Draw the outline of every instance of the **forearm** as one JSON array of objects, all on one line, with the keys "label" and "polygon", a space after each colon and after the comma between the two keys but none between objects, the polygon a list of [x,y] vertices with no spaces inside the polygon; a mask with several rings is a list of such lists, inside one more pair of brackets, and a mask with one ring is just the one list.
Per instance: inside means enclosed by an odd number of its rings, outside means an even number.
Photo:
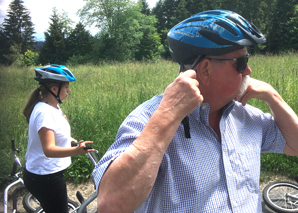
[{"label": "forearm", "polygon": [[73,156],[78,155],[80,154],[77,147],[61,147],[53,145],[54,146],[46,147],[44,150],[44,154],[48,157],[55,158],[59,158]]},{"label": "forearm", "polygon": [[140,135],[132,144],[146,157],[146,162],[141,162],[131,153],[127,151],[114,160],[106,171],[101,180],[98,191],[98,212],[113,212],[130,213],[137,209],[147,198],[150,193],[155,182],[162,159],[180,124],[183,118],[199,106],[202,102],[203,98],[198,87],[199,83],[196,79],[196,71],[190,70],[179,75],[166,89],[158,108],[149,120]]},{"label": "forearm", "polygon": [[296,114],[292,109],[282,98],[276,91],[272,95],[270,100],[266,102],[270,108],[274,117],[275,121],[281,132],[286,140],[286,145],[284,151],[285,154],[290,155],[298,155],[298,119]]},{"label": "forearm", "polygon": [[135,140],[133,144],[146,158],[145,162],[140,162],[131,152],[127,151],[118,157],[109,167],[103,177],[99,186],[98,203],[98,208],[99,212],[132,212],[136,209],[146,200],[150,193],[154,184],[163,156],[175,133],[181,121],[172,119],[174,116],[168,111],[163,111],[157,110],[152,116],[139,137]]}]

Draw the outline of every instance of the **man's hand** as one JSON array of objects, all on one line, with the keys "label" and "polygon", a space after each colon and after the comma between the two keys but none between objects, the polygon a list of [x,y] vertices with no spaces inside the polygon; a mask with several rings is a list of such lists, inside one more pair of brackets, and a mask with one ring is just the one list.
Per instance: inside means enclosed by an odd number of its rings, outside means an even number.
[{"label": "man's hand", "polygon": [[203,102],[203,98],[198,87],[200,83],[196,79],[196,72],[193,70],[187,70],[179,75],[166,89],[158,110],[163,110],[170,111],[174,116],[178,116],[176,117],[181,120],[186,116],[192,112]]},{"label": "man's hand", "polygon": [[286,102],[282,98],[278,93],[272,86],[267,83],[251,78],[248,86],[243,96],[239,100],[244,106],[250,99],[255,98],[263,101],[267,103],[270,108],[275,121],[286,141],[286,145],[284,149],[284,153],[288,155],[297,156],[298,154],[298,119],[296,114]]},{"label": "man's hand", "polygon": [[276,94],[278,94],[276,90],[270,85],[267,83],[256,79],[250,78],[250,80],[246,90],[242,96],[243,97],[238,98],[237,101],[241,102],[244,107],[248,101],[253,98],[255,98],[261,100],[265,102],[269,105],[272,100],[273,102],[273,96]]}]

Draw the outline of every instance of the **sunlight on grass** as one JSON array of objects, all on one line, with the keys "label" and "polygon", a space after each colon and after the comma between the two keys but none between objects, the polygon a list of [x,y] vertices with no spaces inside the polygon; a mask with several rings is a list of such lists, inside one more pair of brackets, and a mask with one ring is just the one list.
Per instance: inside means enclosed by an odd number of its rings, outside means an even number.
[{"label": "sunlight on grass", "polygon": [[[71,93],[66,101],[64,101],[61,107],[67,117],[72,129],[72,136],[77,139],[91,140],[94,141],[94,147],[99,150],[101,156],[105,153],[108,148],[114,141],[117,130],[124,119],[135,107],[154,96],[163,92],[166,87],[175,79],[178,74],[178,64],[170,61],[158,61],[154,62],[138,62],[103,64],[98,66],[88,65],[83,65],[75,67],[67,67],[73,72],[76,77],[77,81],[70,83]],[[0,140],[1,146],[0,155],[1,165],[0,178],[10,172],[12,161],[10,150],[10,141],[13,137],[21,151],[21,158],[23,163],[27,144],[27,134],[28,126],[22,113],[23,108],[31,91],[39,86],[34,79],[34,67],[21,68],[15,67],[0,67],[0,91],[1,95],[0,104]],[[251,75],[252,77],[269,83],[279,92],[287,103],[298,113],[297,86],[297,71],[298,59],[297,54],[290,53],[278,56],[266,56],[262,55],[252,56],[249,60],[249,65],[253,71]],[[297,164],[297,158],[273,154],[266,154],[262,156],[262,169],[267,171],[271,170],[277,172],[287,173],[289,175],[298,174],[298,169],[294,168]],[[261,109],[265,112],[270,112],[269,108],[264,102],[257,100],[250,100],[249,103]],[[72,174],[80,169],[84,163],[75,163],[79,166],[73,165],[68,174]],[[74,157],[73,161],[84,161],[84,157]],[[84,173],[90,174],[92,166]],[[68,177],[75,178],[70,175]]]}]

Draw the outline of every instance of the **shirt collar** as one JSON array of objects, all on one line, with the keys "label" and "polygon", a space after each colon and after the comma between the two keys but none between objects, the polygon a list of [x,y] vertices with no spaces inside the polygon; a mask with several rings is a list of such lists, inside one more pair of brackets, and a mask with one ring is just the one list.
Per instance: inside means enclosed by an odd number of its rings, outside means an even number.
[{"label": "shirt collar", "polygon": [[[199,120],[201,121],[207,125],[209,125],[209,115],[210,107],[209,103],[202,103],[199,107],[194,110],[190,115],[193,116],[198,122]],[[235,104],[235,101],[233,100],[223,107],[223,116],[227,117],[229,115],[233,108]]]}]

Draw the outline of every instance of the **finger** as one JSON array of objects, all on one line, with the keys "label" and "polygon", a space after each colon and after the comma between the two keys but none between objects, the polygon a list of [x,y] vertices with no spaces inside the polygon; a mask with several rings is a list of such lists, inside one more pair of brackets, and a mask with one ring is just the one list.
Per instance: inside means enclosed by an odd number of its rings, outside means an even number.
[{"label": "finger", "polygon": [[249,93],[247,92],[245,92],[239,101],[240,102],[241,102],[244,107],[251,98],[249,97]]},{"label": "finger", "polygon": [[199,82],[195,79],[191,79],[191,85],[192,85],[198,88],[199,84]]},{"label": "finger", "polygon": [[81,140],[77,143],[83,143],[84,141],[85,140]]},{"label": "finger", "polygon": [[188,70],[187,70],[184,72],[180,73],[180,75],[185,75],[183,76],[189,77],[195,79],[196,77],[196,72],[194,70],[190,69]]}]

